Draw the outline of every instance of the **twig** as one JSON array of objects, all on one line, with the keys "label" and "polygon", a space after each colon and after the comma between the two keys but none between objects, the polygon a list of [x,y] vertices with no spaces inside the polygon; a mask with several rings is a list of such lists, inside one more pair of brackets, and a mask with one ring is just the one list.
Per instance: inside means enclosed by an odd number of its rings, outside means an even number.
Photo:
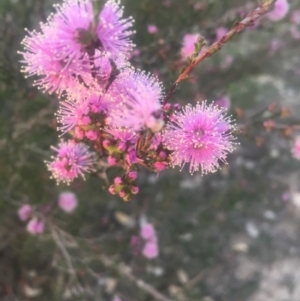
[{"label": "twig", "polygon": [[56,227],[51,224],[49,224],[50,226],[50,231],[54,240],[56,244],[60,250],[66,261],[66,263],[68,267],[69,272],[74,279],[78,282],[78,281],[74,267],[70,256],[68,252],[60,238],[55,228]]},{"label": "twig", "polygon": [[257,19],[268,12],[270,10],[271,6],[276,0],[263,0],[261,4],[254,10],[248,14],[246,18],[245,18],[234,26],[219,40],[211,45],[208,49],[201,54],[195,59],[191,61],[189,65],[184,69],[177,79],[172,85],[168,93],[165,98],[163,103],[166,104],[170,98],[173,94],[176,88],[179,83],[187,78],[190,73],[200,62],[209,57],[221,49],[224,44],[236,34],[239,33],[249,26],[252,26]]},{"label": "twig", "polygon": [[[159,292],[152,286],[151,285],[144,282],[143,280],[139,279],[131,273],[131,271],[130,267],[129,267],[124,264],[119,264],[115,267],[119,274],[126,277],[126,278],[130,280],[138,287],[142,289],[148,293],[157,300],[160,301],[173,301],[173,300],[165,296]],[[115,266],[115,264],[111,259],[104,255],[100,255],[100,257],[99,258],[104,265],[111,268]]]}]

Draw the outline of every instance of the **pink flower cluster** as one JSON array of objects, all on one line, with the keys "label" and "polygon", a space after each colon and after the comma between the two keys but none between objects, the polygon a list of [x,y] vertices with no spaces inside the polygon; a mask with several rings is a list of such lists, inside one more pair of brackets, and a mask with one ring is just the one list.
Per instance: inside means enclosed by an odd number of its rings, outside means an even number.
[{"label": "pink flower cluster", "polygon": [[21,221],[27,221],[29,218],[30,220],[27,225],[26,229],[30,234],[34,235],[38,234],[42,234],[44,231],[44,222],[33,215],[32,208],[29,204],[25,204],[18,209],[18,215]]},{"label": "pink flower cluster", "polygon": [[[230,119],[225,116],[225,110],[204,102],[193,108],[189,105],[182,110],[180,106],[164,102],[165,95],[162,83],[153,75],[134,68],[128,60],[134,53],[134,45],[131,39],[134,33],[132,29],[133,19],[124,17],[123,10],[118,0],[108,0],[99,12],[93,0],[64,0],[62,4],[55,6],[55,11],[41,27],[40,31],[29,31],[22,43],[25,49],[21,52],[23,65],[22,70],[27,76],[34,77],[34,85],[49,93],[57,93],[60,98],[60,107],[56,114],[58,126],[61,135],[71,135],[69,139],[61,141],[57,146],[51,149],[56,153],[46,164],[54,179],[58,182],[69,183],[79,177],[85,178],[85,174],[98,170],[100,160],[107,160],[108,166],[123,167],[124,173],[114,179],[114,183],[109,187],[109,191],[127,200],[139,191],[136,181],[138,166],[142,165],[152,171],[159,172],[170,166],[190,164],[191,173],[200,169],[204,173],[217,170],[220,161],[225,161],[227,154],[233,150],[234,144],[231,132],[234,128]],[[192,55],[199,35],[195,34],[187,34],[184,38],[182,53],[184,57]],[[76,202],[64,197],[70,201],[61,201],[60,205],[66,212],[71,211]],[[154,24],[149,24],[148,33],[154,34],[158,31]],[[219,37],[225,32],[221,27]]]},{"label": "pink flower cluster", "polygon": [[151,259],[152,259],[157,257],[159,253],[158,246],[157,237],[153,225],[149,223],[146,223],[142,225],[141,228],[140,236],[144,239],[145,243],[144,247],[143,248],[142,253],[146,258]]},{"label": "pink flower cluster", "polygon": [[[50,205],[45,206],[40,207],[42,208],[37,208],[33,209],[32,205],[24,204],[19,208],[17,212],[18,216],[21,221],[27,221],[29,218],[30,220],[27,225],[26,229],[30,234],[34,235],[43,233],[45,224],[43,220],[39,217],[37,217],[39,211],[39,214],[47,212],[52,209]],[[69,191],[64,191],[59,194],[58,201],[58,205],[64,212],[69,213],[73,212],[77,206],[77,197],[73,192]]]}]

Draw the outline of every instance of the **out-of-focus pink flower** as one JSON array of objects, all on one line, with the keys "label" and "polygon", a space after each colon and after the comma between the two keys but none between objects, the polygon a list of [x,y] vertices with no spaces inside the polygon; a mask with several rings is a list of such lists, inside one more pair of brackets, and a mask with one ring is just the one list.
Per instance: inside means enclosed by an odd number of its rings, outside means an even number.
[{"label": "out-of-focus pink flower", "polygon": [[231,104],[231,101],[229,97],[227,96],[223,96],[219,98],[214,101],[214,104],[219,106],[220,107],[227,109],[229,109]]},{"label": "out-of-focus pink flower", "polygon": [[117,296],[116,296],[111,300],[114,301],[123,301]]},{"label": "out-of-focus pink flower", "polygon": [[28,232],[34,235],[43,233],[44,231],[44,223],[43,221],[39,221],[38,219],[34,217],[35,218],[31,219],[27,225],[27,228],[26,228]]},{"label": "out-of-focus pink flower", "polygon": [[216,32],[216,41],[220,40],[227,32],[228,30],[224,27],[219,27],[218,29],[217,27],[215,34]]},{"label": "out-of-focus pink flower", "polygon": [[[195,44],[200,36],[199,34],[185,34],[183,37],[182,43],[181,54],[184,59],[190,56],[194,53]],[[205,51],[206,47],[205,46],[201,48],[199,55],[204,51]]]},{"label": "out-of-focus pink flower", "polygon": [[148,223],[141,225],[141,230],[140,234],[143,239],[148,240],[153,240],[154,237],[156,240],[156,235],[155,230],[152,224]]},{"label": "out-of-focus pink flower", "polygon": [[148,32],[151,34],[155,34],[157,32],[157,28],[156,25],[152,24],[149,24],[147,27]]},{"label": "out-of-focus pink flower", "polygon": [[158,250],[158,246],[156,242],[154,242],[150,241],[146,243],[142,251],[142,253],[146,258],[151,259],[155,258],[157,257],[159,252]]},{"label": "out-of-focus pink flower", "polygon": [[274,5],[274,9],[266,15],[272,21],[278,21],[284,18],[287,14],[289,10],[289,4],[287,0],[277,0]]},{"label": "out-of-focus pink flower", "polygon": [[18,209],[18,215],[21,221],[26,221],[31,215],[32,211],[32,207],[30,205],[26,204],[22,206]]},{"label": "out-of-focus pink flower", "polygon": [[64,211],[68,213],[71,213],[77,206],[77,199],[76,195],[73,192],[67,191],[60,193],[58,200],[59,207]]},{"label": "out-of-focus pink flower", "polygon": [[296,24],[299,25],[300,25],[300,10],[294,10],[291,17],[291,21]]},{"label": "out-of-focus pink flower", "polygon": [[296,137],[296,138],[294,142],[294,144],[292,148],[292,153],[295,159],[300,160],[300,136]]}]

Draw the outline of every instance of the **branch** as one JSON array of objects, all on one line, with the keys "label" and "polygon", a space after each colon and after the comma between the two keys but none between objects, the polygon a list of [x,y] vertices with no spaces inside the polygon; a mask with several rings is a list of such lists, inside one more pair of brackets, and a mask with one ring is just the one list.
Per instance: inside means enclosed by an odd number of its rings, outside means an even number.
[{"label": "branch", "polygon": [[118,264],[116,267],[114,262],[109,258],[104,255],[100,255],[99,258],[106,267],[111,267],[109,268],[115,267],[119,274],[126,277],[128,279],[132,281],[136,286],[145,291],[157,300],[162,301],[172,301],[174,300],[170,299],[159,292],[152,286],[151,285],[144,282],[143,280],[139,279],[131,273],[131,271],[130,267],[129,267],[124,264]]},{"label": "branch", "polygon": [[191,62],[182,72],[178,77],[176,81],[173,83],[169,92],[166,96],[163,103],[166,104],[170,98],[173,94],[176,88],[179,83],[187,78],[190,73],[200,62],[209,57],[221,49],[224,44],[236,34],[239,33],[249,26],[252,26],[254,22],[269,11],[271,7],[275,0],[263,0],[259,6],[254,10],[248,14],[246,18],[245,18],[234,26],[218,41],[214,43],[205,51],[201,54],[195,59],[191,61]]}]

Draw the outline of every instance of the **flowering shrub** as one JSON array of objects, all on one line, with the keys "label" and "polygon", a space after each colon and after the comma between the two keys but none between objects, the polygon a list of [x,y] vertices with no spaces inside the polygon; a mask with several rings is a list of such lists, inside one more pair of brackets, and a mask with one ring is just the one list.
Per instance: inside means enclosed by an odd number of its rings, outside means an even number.
[{"label": "flowering shrub", "polygon": [[[231,133],[234,129],[231,120],[225,116],[225,111],[216,105],[198,104],[193,108],[189,105],[181,110],[177,104],[170,104],[169,99],[165,98],[163,85],[156,77],[136,69],[126,60],[133,47],[131,37],[134,32],[131,28],[134,20],[123,17],[123,8],[114,0],[107,1],[99,12],[92,0],[66,0],[60,5],[56,6],[56,12],[49,17],[47,23],[41,25],[41,32],[29,32],[23,42],[26,51],[20,52],[23,56],[23,72],[30,76],[38,76],[35,85],[50,93],[56,92],[61,97],[60,108],[57,114],[58,128],[64,135],[69,133],[73,139],[61,143],[52,149],[57,153],[51,162],[47,162],[47,167],[57,181],[69,183],[79,176],[84,177],[84,173],[93,171],[97,160],[106,160],[110,166],[118,165],[124,169],[124,175],[116,177],[109,191],[127,200],[139,190],[130,174],[143,166],[158,173],[170,166],[190,164],[189,171],[193,173],[200,170],[202,174],[216,171],[221,161],[226,162],[227,155],[234,150],[234,139]],[[183,57],[198,56],[201,45],[196,43],[200,37],[196,34],[189,34],[184,37],[182,52]],[[157,31],[153,24],[148,27],[150,34]]]},{"label": "flowering shrub", "polygon": [[296,283],[298,261],[296,257],[299,201],[299,104],[299,1],[245,1],[191,0],[184,2],[177,0],[122,0],[123,8],[119,1],[66,0],[52,6],[55,0],[39,1],[2,0],[0,4],[0,104],[0,157],[1,223],[0,298],[27,300],[123,300],[243,300],[248,301],[268,299],[298,301],[299,289],[286,290],[282,266]]}]

